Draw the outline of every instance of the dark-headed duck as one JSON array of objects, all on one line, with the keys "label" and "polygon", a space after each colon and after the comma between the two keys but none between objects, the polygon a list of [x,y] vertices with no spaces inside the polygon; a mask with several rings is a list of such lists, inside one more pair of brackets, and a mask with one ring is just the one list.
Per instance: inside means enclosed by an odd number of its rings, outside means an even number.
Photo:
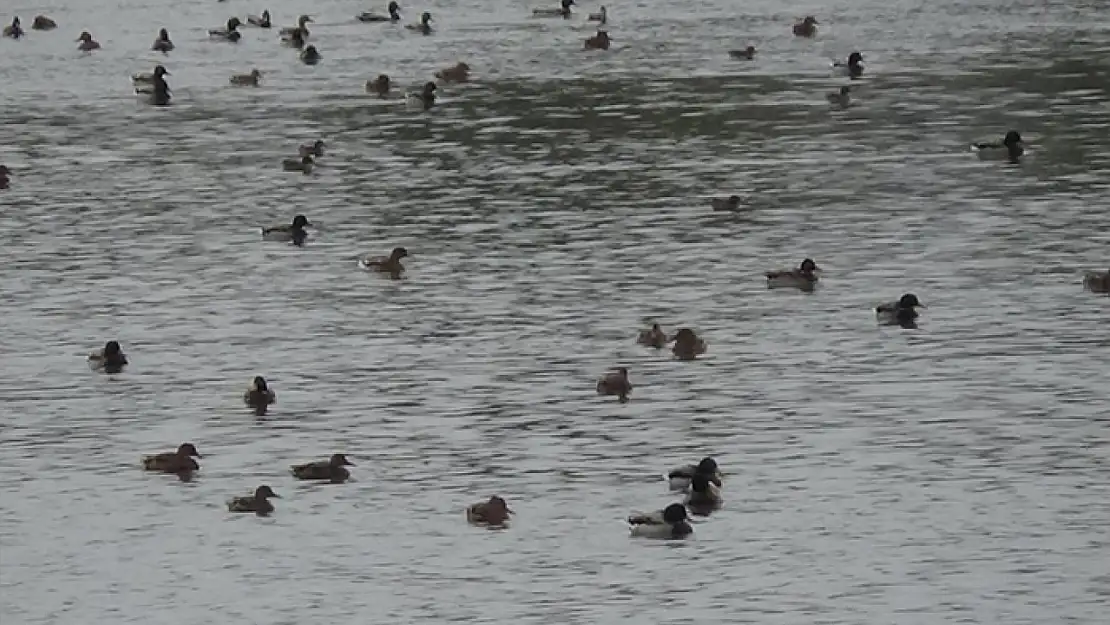
[{"label": "dark-headed duck", "polygon": [[291,224],[278,225],[262,228],[262,235],[264,240],[283,242],[290,242],[302,247],[307,237],[307,232],[304,228],[313,226],[304,215],[296,215]]},{"label": "dark-headed duck", "polygon": [[368,256],[360,259],[359,263],[361,267],[369,271],[373,271],[388,274],[394,279],[399,279],[405,269],[401,263],[401,259],[408,257],[407,249],[403,247],[395,247],[388,257],[378,256]]},{"label": "dark-headed duck", "polygon": [[228,508],[230,512],[241,513],[252,512],[261,515],[266,515],[272,513],[275,508],[269,501],[270,498],[281,498],[267,485],[262,485],[256,489],[253,495],[240,497],[235,497],[228,501]]},{"label": "dark-headed duck", "polygon": [[327,460],[291,466],[292,473],[297,479],[310,480],[326,480],[332,483],[343,483],[351,476],[345,466],[355,466],[342,453],[335,453]]},{"label": "dark-headed duck", "polygon": [[95,369],[99,369],[109,373],[118,373],[128,364],[128,360],[121,350],[120,344],[117,341],[113,340],[107,342],[103,348],[92,353],[87,359]]},{"label": "dark-headed duck", "polygon": [[157,454],[143,457],[142,463],[145,470],[176,474],[195,471],[199,469],[198,463],[193,458],[202,458],[193,443],[182,443],[176,451]]},{"label": "dark-headed duck", "polygon": [[468,522],[474,525],[495,528],[503,528],[508,526],[509,517],[514,513],[508,506],[504,498],[494,495],[486,501],[469,505],[466,511],[466,517]]}]

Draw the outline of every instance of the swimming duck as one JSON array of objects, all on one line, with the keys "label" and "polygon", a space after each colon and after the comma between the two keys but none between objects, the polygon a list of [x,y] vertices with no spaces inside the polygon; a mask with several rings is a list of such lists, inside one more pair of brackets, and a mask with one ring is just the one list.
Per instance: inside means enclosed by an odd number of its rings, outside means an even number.
[{"label": "swimming duck", "polygon": [[56,22],[47,16],[39,15],[33,19],[32,25],[32,29],[43,31],[56,29],[57,25]]},{"label": "swimming duck", "polygon": [[247,17],[248,24],[267,29],[272,27],[271,18],[270,14],[268,10],[264,10],[260,16],[256,16],[252,15]]},{"label": "swimming duck", "polygon": [[314,162],[312,157],[307,155],[297,159],[283,159],[282,164],[283,170],[292,172],[297,171],[307,174],[311,173],[314,167]]},{"label": "swimming duck", "polygon": [[101,46],[98,42],[93,39],[91,34],[87,31],[83,31],[77,40],[81,44],[77,47],[81,51],[89,52],[100,48]]},{"label": "swimming duck", "polygon": [[924,306],[913,293],[906,293],[898,301],[881,304],[876,307],[877,318],[882,323],[890,325],[912,325],[919,315],[915,308]]},{"label": "swimming duck", "polygon": [[625,367],[618,367],[602,376],[597,383],[596,390],[599,395],[616,395],[622,404],[628,401],[628,396],[633,389],[628,377],[628,369]]},{"label": "swimming duck", "polygon": [[605,25],[607,22],[607,8],[603,5],[599,7],[599,12],[589,13],[588,16],[587,21],[594,21],[598,22],[602,25]]},{"label": "swimming duck", "polygon": [[434,74],[435,78],[447,83],[452,82],[461,83],[469,81],[470,66],[464,62],[458,62],[456,65],[439,71]]},{"label": "swimming duck", "polygon": [[324,141],[318,139],[312,143],[301,145],[298,150],[301,157],[307,156],[322,157],[326,146]]},{"label": "swimming duck", "polygon": [[229,84],[236,86],[259,86],[261,76],[261,72],[257,69],[253,69],[249,74],[240,74],[232,75],[229,80]]},{"label": "swimming duck", "polygon": [[372,12],[364,12],[356,16],[359,21],[366,22],[391,22],[395,23],[401,19],[399,12],[401,6],[394,0],[388,4],[388,16],[382,15]]},{"label": "swimming duck", "polygon": [[162,28],[152,46],[152,50],[167,53],[174,49],[174,45],[170,39],[167,29]]},{"label": "swimming duck", "polygon": [[10,178],[9,179],[10,172],[9,168],[3,165],[0,165],[0,190],[9,188],[9,184]]},{"label": "swimming duck", "polygon": [[560,4],[561,4],[560,8],[537,8],[532,11],[533,17],[562,17],[568,20],[572,13],[570,7],[575,4],[574,0],[561,0]]},{"label": "swimming duck", "polygon": [[350,473],[344,466],[354,466],[354,464],[348,461],[344,454],[336,453],[331,456],[329,460],[308,463],[291,467],[292,474],[298,479],[311,480],[326,480],[332,483],[341,483],[349,479]]},{"label": "swimming duck", "polygon": [[653,323],[650,329],[640,330],[637,340],[637,344],[656,348],[658,349],[664,347],[667,342],[667,337],[658,323]]},{"label": "swimming duck", "polygon": [[409,107],[415,109],[429,110],[434,105],[436,97],[435,94],[437,87],[434,82],[427,82],[419,92],[415,92],[409,93],[406,100]]},{"label": "swimming duck", "polygon": [[504,528],[508,526],[509,516],[515,513],[507,505],[506,501],[502,497],[495,495],[490,497],[488,501],[476,503],[469,506],[466,511],[466,520],[473,525],[495,528]]},{"label": "swimming duck", "polygon": [[25,34],[23,28],[22,30],[20,19],[17,17],[13,17],[11,24],[3,29],[3,36],[17,39],[21,37]]},{"label": "swimming duck", "polygon": [[276,393],[268,387],[266,380],[261,376],[256,376],[244,394],[244,401],[247,406],[253,408],[259,416],[265,413],[269,405],[276,403]]},{"label": "swimming duck", "polygon": [[722,483],[722,477],[717,463],[714,458],[708,456],[694,464],[674,468],[667,475],[669,489],[676,491],[685,491],[690,488],[693,478],[697,475],[704,475],[713,483],[719,487]]},{"label": "swimming duck", "polygon": [[121,350],[120,344],[116,341],[112,340],[107,342],[103,348],[96,351],[89,355],[88,360],[91,366],[95,369],[101,369],[110,374],[118,373],[128,364],[128,360]]},{"label": "swimming duck", "polygon": [[864,69],[861,63],[862,59],[862,54],[857,51],[849,55],[846,63],[834,62],[833,67],[841,74],[851,78],[856,79],[861,77]]},{"label": "swimming duck", "polygon": [[749,45],[743,50],[730,50],[728,53],[731,58],[741,60],[753,60],[756,50],[754,46]]},{"label": "swimming duck", "polygon": [[818,281],[817,273],[818,268],[812,259],[806,258],[800,264],[798,268],[772,271],[766,273],[768,287],[792,287],[805,290],[812,289]]},{"label": "swimming duck", "polygon": [[731,195],[726,198],[713,198],[711,202],[712,209],[716,211],[735,211],[740,208],[741,198],[736,195]]},{"label": "swimming duck", "polygon": [[606,31],[599,29],[595,35],[585,40],[584,49],[589,50],[608,50],[611,45],[612,39]]},{"label": "swimming duck", "polygon": [[690,492],[686,496],[685,503],[692,511],[705,515],[719,507],[722,502],[719,488],[708,475],[698,473],[691,478]]},{"label": "swimming duck", "polygon": [[636,513],[628,517],[631,535],[635,537],[667,539],[684,539],[693,533],[693,527],[687,522],[688,516],[686,508],[683,504],[675,503],[668,506],[661,511],[648,514]]},{"label": "swimming duck", "polygon": [[300,58],[302,62],[308,65],[315,65],[320,61],[321,55],[313,45],[309,45],[300,53]]},{"label": "swimming duck", "polygon": [[389,96],[391,87],[391,81],[388,75],[382,74],[375,79],[366,83],[366,91],[369,93],[374,93],[380,98],[385,98]]},{"label": "swimming duck", "polygon": [[267,485],[262,485],[256,489],[253,495],[241,497],[235,497],[228,501],[228,508],[230,512],[241,513],[253,512],[259,515],[267,515],[271,513],[275,510],[274,506],[269,501],[270,498],[281,498]]},{"label": "swimming duck", "polygon": [[1085,275],[1083,283],[1085,288],[1093,292],[1100,293],[1110,293],[1110,270],[1104,273],[1094,272],[1089,272]]},{"label": "swimming duck", "polygon": [[842,86],[839,91],[827,94],[826,97],[830,104],[844,108],[848,107],[851,102],[850,94],[850,86]]},{"label": "swimming duck", "polygon": [[314,21],[309,15],[300,15],[297,21],[297,26],[281,28],[280,35],[283,39],[289,39],[294,37],[298,37],[302,40],[307,39],[309,32],[306,25]]},{"label": "swimming duck", "polygon": [[360,259],[359,264],[364,269],[381,273],[386,273],[390,275],[392,279],[399,279],[404,269],[400,261],[409,255],[405,247],[395,247],[388,257],[380,256],[368,256]]},{"label": "swimming duck", "polygon": [[425,35],[430,35],[433,31],[430,23],[432,19],[431,13],[426,11],[422,13],[420,22],[417,24],[407,24],[405,29],[418,31]]},{"label": "swimming duck", "polygon": [[136,94],[141,95],[153,95],[156,81],[170,73],[161,65],[157,65],[151,73],[141,72],[132,75],[131,79]]},{"label": "swimming duck", "polygon": [[295,30],[281,36],[281,42],[285,45],[299,49],[303,48],[305,45],[305,35],[300,30]]},{"label": "swimming duck", "polygon": [[698,356],[705,353],[707,349],[705,341],[701,339],[690,328],[682,328],[676,334],[673,339],[675,342],[672,352],[678,360],[693,360]]},{"label": "swimming duck", "polygon": [[167,82],[163,77],[170,74],[162,65],[157,65],[154,71],[151,86],[150,100],[151,104],[158,106],[164,106],[169,104],[172,96]]},{"label": "swimming duck", "polygon": [[992,160],[1003,159],[1013,163],[1019,162],[1024,152],[1024,144],[1021,135],[1016,131],[1010,130],[1001,142],[985,142],[973,144],[972,148],[981,160]]},{"label": "swimming duck", "polygon": [[290,242],[302,247],[307,237],[307,232],[304,228],[313,226],[304,215],[296,215],[291,224],[279,225],[262,228],[262,235],[264,240],[284,242]]},{"label": "swimming duck", "polygon": [[142,462],[144,469],[150,471],[157,471],[167,473],[184,473],[198,470],[199,466],[193,458],[202,458],[192,443],[182,443],[176,451],[157,454],[143,457]]},{"label": "swimming duck", "polygon": [[795,36],[806,37],[813,37],[816,35],[818,22],[813,16],[807,16],[801,22],[796,22],[793,26],[793,32]]},{"label": "swimming duck", "polygon": [[233,17],[228,20],[225,28],[221,28],[211,29],[208,31],[210,38],[226,40],[232,42],[237,42],[241,39],[241,35],[238,31],[238,27],[242,24],[238,17]]}]

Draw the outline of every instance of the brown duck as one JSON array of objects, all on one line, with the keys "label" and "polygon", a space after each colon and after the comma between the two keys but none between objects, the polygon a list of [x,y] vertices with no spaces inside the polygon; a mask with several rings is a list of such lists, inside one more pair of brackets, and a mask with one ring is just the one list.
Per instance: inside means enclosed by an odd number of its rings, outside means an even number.
[{"label": "brown duck", "polygon": [[192,457],[202,458],[192,443],[183,443],[176,451],[147,456],[142,459],[144,469],[151,471],[157,471],[167,473],[186,473],[200,469],[198,464]]},{"label": "brown duck", "polygon": [[329,460],[292,466],[292,473],[297,479],[312,480],[325,480],[335,483],[342,483],[351,476],[345,466],[356,466],[348,460],[343,453],[332,454]]},{"label": "brown duck", "polygon": [[258,487],[253,495],[242,497],[235,497],[228,501],[228,508],[230,512],[244,513],[251,512],[262,515],[268,514],[274,512],[274,506],[267,500],[270,498],[281,498],[267,485],[263,485]]},{"label": "brown duck", "polygon": [[489,501],[476,503],[467,508],[466,517],[468,522],[474,525],[490,527],[507,527],[509,518],[513,511],[507,507],[507,503],[501,496],[490,496]]},{"label": "brown duck", "polygon": [[403,247],[396,247],[392,251],[389,257],[367,257],[360,260],[360,265],[366,270],[389,274],[394,279],[399,279],[404,269],[401,263],[401,259],[408,256],[407,250]]},{"label": "brown duck", "polygon": [[632,386],[628,378],[628,369],[624,367],[619,367],[606,374],[598,381],[596,389],[598,394],[603,395],[617,395],[621,403],[628,402],[628,396],[632,390]]}]

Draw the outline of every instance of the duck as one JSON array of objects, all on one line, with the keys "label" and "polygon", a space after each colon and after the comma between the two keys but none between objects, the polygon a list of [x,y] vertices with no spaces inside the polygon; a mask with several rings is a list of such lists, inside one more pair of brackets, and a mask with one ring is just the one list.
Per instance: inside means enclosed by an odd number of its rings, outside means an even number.
[{"label": "duck", "polygon": [[336,453],[331,456],[329,460],[320,461],[291,466],[291,471],[294,477],[304,480],[326,480],[332,483],[341,483],[349,479],[350,474],[345,466],[355,466],[341,453]]},{"label": "duck", "polygon": [[838,61],[833,63],[833,67],[842,75],[846,76],[852,79],[857,79],[861,77],[864,69],[861,63],[863,56],[858,51],[854,51],[848,56],[846,64]]},{"label": "duck", "polygon": [[405,269],[401,263],[401,259],[408,257],[408,253],[405,247],[395,247],[388,257],[382,256],[367,256],[360,259],[359,264],[365,270],[389,274],[392,279],[399,279]]},{"label": "duck", "polygon": [[13,17],[12,21],[9,26],[4,27],[3,32],[3,36],[15,39],[22,37],[25,33],[21,25],[20,19],[17,17]]},{"label": "duck", "polygon": [[621,403],[626,403],[633,388],[629,380],[627,367],[618,367],[604,375],[599,379],[596,386],[596,390],[598,394],[607,396],[616,395]]},{"label": "duck", "polygon": [[152,45],[152,50],[164,53],[167,53],[173,50],[175,46],[170,39],[167,28],[161,28],[156,39]]},{"label": "duck", "polygon": [[281,42],[285,45],[299,49],[303,48],[305,45],[305,41],[306,35],[301,30],[296,30],[281,35]]},{"label": "duck", "polygon": [[568,20],[572,13],[570,7],[575,4],[574,0],[561,0],[560,4],[560,8],[534,8],[532,13],[533,17],[561,17]]},{"label": "duck", "polygon": [[155,67],[150,98],[151,104],[158,106],[164,106],[169,105],[172,97],[168,84],[164,77],[170,73],[162,66],[160,65]]},{"label": "duck", "polygon": [[685,498],[685,505],[693,511],[705,515],[721,506],[722,500],[719,488],[708,475],[698,473],[691,478],[690,489]]},{"label": "duck", "polygon": [[735,211],[740,208],[741,198],[736,195],[731,195],[726,198],[713,198],[710,203],[714,211]]},{"label": "duck", "polygon": [[95,41],[92,36],[88,31],[83,31],[76,41],[80,43],[78,50],[86,52],[90,52],[101,48],[99,42]]},{"label": "duck", "polygon": [[811,38],[816,35],[818,22],[813,16],[807,16],[801,22],[796,22],[793,26],[793,32],[795,36]]},{"label": "duck", "polygon": [[819,279],[816,273],[819,269],[811,258],[806,258],[800,264],[798,268],[792,269],[777,270],[766,272],[767,283],[769,288],[780,287],[791,287],[805,290],[812,289]]},{"label": "duck", "polygon": [[303,246],[307,236],[307,232],[304,228],[313,226],[304,215],[298,215],[295,216],[291,224],[276,225],[269,227],[264,227],[261,229],[264,240],[281,242],[291,242],[298,246]]},{"label": "duck", "polygon": [[848,107],[851,103],[850,92],[850,86],[842,86],[838,91],[827,94],[826,97],[830,104],[844,108]]},{"label": "duck", "polygon": [[671,351],[678,360],[694,360],[696,357],[705,353],[707,349],[705,341],[699,338],[694,331],[688,328],[682,328],[676,334],[673,339],[675,343]]},{"label": "duck", "polygon": [[299,146],[298,151],[301,157],[307,156],[322,157],[326,146],[324,141],[318,139],[312,143]]},{"label": "duck", "polygon": [[984,142],[973,144],[972,148],[981,160],[1007,160],[1012,163],[1018,163],[1024,152],[1024,144],[1020,133],[1014,130],[1009,130],[1001,142]]},{"label": "duck", "polygon": [[266,485],[262,485],[257,488],[253,495],[232,498],[227,502],[229,512],[240,513],[255,513],[259,515],[267,515],[273,512],[275,509],[269,498],[282,498],[274,492],[270,486]]},{"label": "duck", "polygon": [[271,18],[270,14],[268,10],[264,10],[261,14],[261,16],[257,16],[251,15],[247,17],[248,24],[261,28],[268,29],[272,27]]},{"label": "duck", "polygon": [[649,329],[641,330],[638,335],[637,340],[637,344],[656,348],[660,349],[666,345],[668,338],[658,323],[653,323]]},{"label": "duck", "polygon": [[595,35],[585,40],[584,49],[589,50],[608,50],[611,45],[612,39],[605,30],[598,30]]},{"label": "duck", "polygon": [[0,190],[8,189],[10,184],[10,171],[8,167],[4,165],[0,165]]},{"label": "duck", "polygon": [[387,7],[388,15],[383,15],[368,11],[360,14],[356,17],[359,21],[366,22],[389,22],[396,23],[401,19],[400,12],[400,6],[396,0],[392,0]]},{"label": "duck", "polygon": [[234,86],[259,86],[262,73],[257,69],[252,69],[250,73],[246,74],[240,74],[232,75],[229,79],[229,83]]},{"label": "duck", "polygon": [[882,323],[889,325],[912,325],[919,315],[915,308],[924,307],[915,294],[906,293],[898,301],[881,304],[875,308],[878,320]]},{"label": "duck", "polygon": [[635,537],[666,539],[683,539],[693,534],[693,527],[687,522],[688,516],[686,507],[678,502],[669,505],[661,511],[646,514],[642,513],[634,513],[628,517],[631,535]]},{"label": "duck", "polygon": [[739,60],[753,60],[757,49],[751,45],[742,50],[730,50],[728,53],[731,58]]},{"label": "duck", "polygon": [[453,82],[458,83],[468,82],[469,78],[470,66],[464,62],[459,62],[451,67],[443,69],[435,73],[434,77],[445,83]]},{"label": "duck", "polygon": [[587,21],[594,21],[598,22],[602,25],[607,24],[607,8],[603,5],[599,7],[599,11],[588,14]]},{"label": "duck", "polygon": [[43,15],[38,15],[34,17],[32,24],[32,29],[41,31],[54,30],[57,26],[56,22],[52,19]]},{"label": "duck", "polygon": [[208,31],[210,38],[216,39],[220,39],[232,42],[237,42],[241,39],[241,35],[238,31],[238,28],[242,23],[238,17],[232,17],[226,22],[226,27],[222,28],[211,29]]},{"label": "duck", "polygon": [[282,162],[283,171],[295,172],[293,171],[301,172],[305,174],[310,174],[314,167],[314,160],[309,154],[298,159],[284,159]]},{"label": "duck", "polygon": [[245,392],[243,397],[245,405],[254,409],[260,415],[264,414],[269,406],[276,403],[276,393],[268,387],[266,380],[261,376],[255,376],[248,388]]},{"label": "duck", "polygon": [[187,442],[180,445],[176,451],[146,456],[142,458],[142,464],[145,470],[167,473],[182,473],[195,471],[199,469],[199,465],[193,458],[202,458],[192,443]]},{"label": "duck", "polygon": [[494,495],[486,501],[473,504],[466,508],[466,520],[473,525],[492,528],[508,528],[510,515],[515,514],[508,506],[506,500],[500,496]]},{"label": "duck", "polygon": [[300,15],[297,21],[297,26],[291,27],[286,27],[281,29],[280,34],[281,38],[286,38],[299,35],[301,39],[305,39],[310,35],[306,25],[313,22],[313,19],[307,15]]},{"label": "duck", "polygon": [[313,45],[309,45],[300,53],[300,58],[302,62],[308,65],[316,65],[321,59],[321,55]]},{"label": "duck", "polygon": [[667,477],[669,488],[673,491],[685,491],[690,488],[693,478],[697,475],[705,475],[714,485],[721,486],[722,478],[717,462],[713,457],[707,456],[699,461],[698,463],[677,467],[668,472]]},{"label": "duck", "polygon": [[426,11],[421,14],[420,22],[416,24],[407,24],[406,29],[420,32],[425,35],[430,35],[433,31],[433,30],[430,24],[432,20],[431,13]]},{"label": "duck", "polygon": [[1096,272],[1088,272],[1084,277],[1083,283],[1085,288],[1096,293],[1110,293],[1110,271],[1102,273]]},{"label": "duck", "polygon": [[148,73],[144,72],[133,74],[131,78],[136,95],[153,95],[155,90],[155,84],[160,79],[164,81],[164,77],[170,73],[161,65],[157,65],[152,72]]},{"label": "duck", "polygon": [[121,350],[119,342],[112,340],[107,342],[103,348],[94,352],[88,356],[88,360],[91,366],[95,369],[101,370],[111,374],[120,372],[128,363],[126,356]]},{"label": "duck", "polygon": [[371,81],[367,81],[365,87],[367,92],[376,94],[380,98],[386,98],[389,96],[391,87],[391,81],[389,76],[385,74],[381,74],[375,79]]},{"label": "duck", "polygon": [[407,104],[410,108],[422,110],[428,110],[433,107],[436,98],[435,93],[437,87],[435,83],[428,81],[419,92],[413,92],[409,93],[406,99]]}]

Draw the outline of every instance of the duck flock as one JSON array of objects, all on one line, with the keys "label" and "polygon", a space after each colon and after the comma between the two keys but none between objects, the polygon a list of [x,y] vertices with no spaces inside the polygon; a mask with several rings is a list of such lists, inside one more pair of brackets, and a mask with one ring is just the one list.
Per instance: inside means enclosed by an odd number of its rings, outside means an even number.
[{"label": "duck flock", "polygon": [[[665,476],[671,490],[684,493],[684,499],[653,513],[635,513],[628,518],[632,536],[681,540],[693,534],[688,515],[706,516],[721,505],[722,474],[714,457],[706,457],[694,464],[675,468]],[[669,345],[676,360],[693,360],[707,351],[707,342],[688,327],[669,335],[656,323],[638,333],[637,344],[657,350]],[[172,451],[144,457],[141,464],[146,470],[171,474],[187,479],[200,468],[195,459],[201,457],[195,445],[187,442]],[[291,466],[291,475],[297,479],[341,483],[351,477],[347,467],[354,465],[340,452],[327,459]],[[814,260],[806,258],[795,268],[766,272],[767,287],[814,290],[821,271]],[[915,328],[922,304],[916,295],[908,292],[895,301],[877,306],[874,311],[880,323]],[[166,68],[160,64],[150,72],[131,76],[136,93],[148,98],[151,105],[166,106],[173,102]],[[311,16],[301,14],[295,25],[279,29],[280,43],[298,50],[302,62],[314,66],[323,56],[309,41]],[[506,528],[512,511],[503,497],[495,496],[466,508],[466,519],[472,524],[493,528]],[[1016,164],[1026,152],[1020,133],[1010,130],[1001,141],[972,144],[971,149],[984,159],[1000,158]],[[262,228],[262,239],[305,246],[311,224],[305,215],[296,215],[291,223]],[[246,18],[231,17],[224,26],[208,30],[211,39],[235,43],[241,39],[240,27],[245,25],[262,29],[273,28],[269,10]],[[261,485],[250,495],[234,497],[227,502],[229,511],[269,514],[275,509],[269,500],[280,496],[269,485]],[[404,270],[401,261],[409,255],[405,247],[396,247],[388,256],[368,256],[358,260],[362,269],[401,280]],[[628,402],[633,389],[627,367],[618,367],[600,377],[595,388],[600,396],[615,396],[621,402]],[[120,373],[129,363],[118,341],[111,341],[88,357],[93,368],[109,374]],[[255,376],[244,393],[243,402],[257,415],[264,415],[277,396],[262,376]],[[324,140],[301,146],[296,157],[283,160],[282,166],[285,171],[311,173],[316,159],[324,155]],[[609,18],[604,5],[586,18],[599,24],[597,32],[583,43],[586,50],[609,50],[612,41],[605,27]],[[406,103],[418,110],[427,110],[435,105],[437,82],[428,80],[419,91],[406,95]],[[857,51],[833,65],[833,70],[851,80],[860,80],[864,74],[863,55]],[[401,20],[401,6],[392,0],[385,13],[365,12],[353,17],[360,22],[398,24]],[[433,74],[441,84],[468,82],[471,70],[467,63],[461,62]],[[365,91],[383,99],[393,97],[393,81],[384,73],[366,82]],[[1084,279],[1084,287],[1096,293],[1110,293],[1110,272],[1089,272]],[[561,0],[560,6],[534,9],[533,16],[570,19],[575,0]],[[793,24],[793,36],[808,38],[816,37],[818,21],[810,15]],[[256,69],[228,77],[232,86],[259,86],[263,73]],[[850,83],[827,95],[829,103],[840,108],[850,106],[852,87]],[[418,21],[404,28],[424,36],[433,34],[432,15],[425,10]],[[167,29],[161,28],[151,48],[168,55],[176,48]],[[713,210],[736,211],[743,204],[740,196],[712,199]],[[101,46],[88,31],[80,33],[78,49],[91,54]],[[18,17],[2,30],[4,37],[18,39],[27,36]],[[45,32],[57,28],[55,20],[41,15],[34,18],[30,29]],[[727,52],[735,60],[755,60],[754,46]],[[0,164],[0,190],[10,187],[10,169]]]}]

